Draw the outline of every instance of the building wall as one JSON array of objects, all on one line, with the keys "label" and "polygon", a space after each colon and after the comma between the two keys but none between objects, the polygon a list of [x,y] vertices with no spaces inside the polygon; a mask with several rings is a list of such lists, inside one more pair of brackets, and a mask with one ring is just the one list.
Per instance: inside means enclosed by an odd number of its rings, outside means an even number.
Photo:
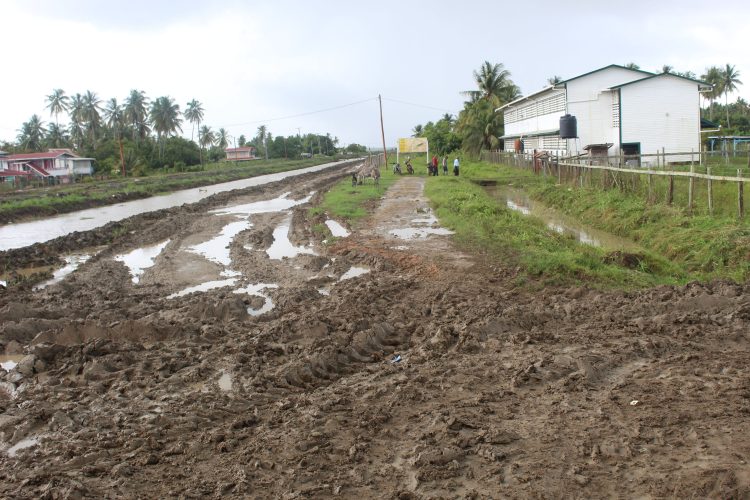
[{"label": "building wall", "polygon": [[531,99],[525,100],[504,110],[504,119],[505,135],[525,135],[545,130],[559,129],[559,119],[565,112],[565,90],[550,90],[540,94]]},{"label": "building wall", "polygon": [[[676,77],[665,76],[651,79],[623,87],[621,91],[622,143],[641,143],[641,154],[653,154],[664,149],[666,153],[700,151],[700,116],[698,84]],[[668,157],[666,161],[690,161],[690,155],[676,157]]]},{"label": "building wall", "polygon": [[610,87],[643,78],[645,74],[640,72],[621,68],[614,67],[575,79],[567,83],[567,112],[577,118],[578,140],[570,140],[570,149],[572,154],[584,153],[583,148],[590,144],[612,143],[613,147],[609,151],[610,156],[619,154],[619,129],[616,122],[613,118],[613,106],[616,102],[616,92],[610,91]]}]

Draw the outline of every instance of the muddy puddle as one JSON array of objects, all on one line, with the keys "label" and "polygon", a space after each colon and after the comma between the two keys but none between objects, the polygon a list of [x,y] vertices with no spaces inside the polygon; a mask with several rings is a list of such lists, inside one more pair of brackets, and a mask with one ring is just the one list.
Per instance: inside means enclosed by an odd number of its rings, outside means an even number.
[{"label": "muddy puddle", "polygon": [[126,254],[117,255],[114,260],[122,262],[129,268],[133,283],[138,284],[142,275],[146,270],[154,265],[154,261],[170,241],[167,240],[156,245],[136,249]]},{"label": "muddy puddle", "polygon": [[5,369],[3,370],[9,371],[13,369],[21,360],[26,355],[20,354],[15,355],[0,355],[0,368]]},{"label": "muddy puddle", "polygon": [[574,218],[561,213],[536,201],[529,198],[523,191],[508,186],[490,185],[483,187],[488,194],[502,203],[508,208],[527,216],[532,216],[542,220],[550,230],[573,238],[580,243],[602,248],[608,250],[618,250],[639,251],[639,247],[631,241],[584,225]]},{"label": "muddy puddle", "polygon": [[342,281],[355,278],[361,276],[370,272],[370,268],[353,266],[350,269],[340,276],[339,281]]},{"label": "muddy puddle", "polygon": [[301,254],[316,255],[315,251],[311,247],[298,246],[294,246],[289,239],[289,232],[291,225],[291,216],[280,225],[273,230],[273,241],[271,245],[266,251],[269,258],[273,260],[280,260],[286,258],[293,258]]},{"label": "muddy puddle", "polygon": [[188,203],[193,203],[218,193],[261,185],[312,172],[316,172],[334,166],[340,163],[328,163],[322,165],[286,172],[264,175],[246,179],[179,191],[165,195],[155,196],[114,205],[83,210],[32,222],[5,225],[0,227],[0,251],[24,247],[43,242],[78,231],[87,231],[104,225],[110,222],[122,220],[139,214],[178,206]]},{"label": "muddy puddle", "polygon": [[334,220],[329,219],[324,222],[329,229],[334,237],[344,237],[342,238],[348,237],[351,233],[342,225],[338,222]]}]

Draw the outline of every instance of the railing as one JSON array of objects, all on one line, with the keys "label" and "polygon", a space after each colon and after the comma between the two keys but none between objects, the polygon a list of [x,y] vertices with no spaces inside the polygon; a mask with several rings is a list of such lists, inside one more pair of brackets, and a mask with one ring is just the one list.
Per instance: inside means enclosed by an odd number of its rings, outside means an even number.
[{"label": "railing", "polygon": [[[482,160],[531,170],[538,175],[555,178],[559,184],[566,183],[581,187],[595,187],[642,193],[649,203],[657,202],[663,190],[663,200],[669,205],[678,204],[684,205],[690,213],[706,212],[711,215],[715,214],[718,200],[725,212],[729,204],[728,200],[735,197],[730,191],[736,191],[736,214],[740,217],[744,217],[744,184],[750,180],[750,160],[740,157],[728,163],[726,156],[705,152],[688,152],[609,156],[558,156],[540,152],[511,153],[500,151],[487,151],[482,154]],[[736,183],[736,190],[729,186]]]}]

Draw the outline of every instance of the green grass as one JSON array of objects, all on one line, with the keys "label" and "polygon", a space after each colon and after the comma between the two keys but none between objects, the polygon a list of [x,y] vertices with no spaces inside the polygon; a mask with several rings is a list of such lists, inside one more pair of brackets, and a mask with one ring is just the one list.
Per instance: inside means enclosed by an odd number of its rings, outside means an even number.
[{"label": "green grass", "polygon": [[[690,215],[685,209],[659,202],[649,203],[640,191],[622,191],[618,189],[601,189],[601,184],[594,182],[591,187],[573,187],[568,184],[556,185],[557,179],[535,175],[527,170],[485,163],[469,164],[464,171],[467,177],[493,179],[500,184],[510,184],[522,189],[533,198],[576,218],[585,224],[634,241],[645,250],[648,273],[651,281],[664,283],[723,278],[745,281],[750,277],[750,224],[731,215]],[[562,260],[569,264],[552,273],[571,275],[582,261],[569,260],[562,257],[546,257],[543,251],[544,245],[535,244],[531,257],[521,259],[530,270],[545,269],[539,263],[547,264]],[[639,281],[628,278],[622,285],[634,284]],[[583,253],[590,253],[591,249],[578,245]],[[605,270],[595,265],[597,275]],[[516,241],[519,236],[511,235],[511,240]]]},{"label": "green grass", "polygon": [[331,157],[316,157],[311,159],[297,160],[276,159],[272,160],[259,160],[238,164],[230,164],[223,162],[207,164],[203,171],[176,173],[158,173],[143,177],[116,178],[90,181],[75,184],[39,187],[13,191],[5,190],[0,192],[0,220],[8,220],[23,216],[42,216],[79,209],[87,206],[108,204],[113,200],[132,199],[167,193],[179,190],[237,180],[245,178],[303,168],[333,161]]},{"label": "green grass", "polygon": [[310,209],[310,215],[314,215],[323,211],[332,217],[353,223],[367,215],[367,204],[380,198],[388,188],[397,180],[398,176],[393,174],[391,167],[387,169],[381,168],[381,177],[379,185],[375,186],[371,179],[365,180],[363,185],[353,187],[350,178],[341,181],[326,193],[320,205]]},{"label": "green grass", "polygon": [[546,284],[556,285],[582,283],[607,288],[635,288],[683,281],[687,278],[674,266],[667,261],[647,252],[639,256],[641,263],[639,269],[630,269],[610,262],[607,251],[578,243],[571,238],[548,229],[542,221],[508,209],[497,200],[491,197],[470,179],[494,179],[502,182],[503,176],[494,165],[464,161],[460,177],[433,177],[428,180],[426,191],[442,224],[456,232],[455,238],[458,243],[473,250],[490,254],[508,266],[520,266],[527,274]]}]

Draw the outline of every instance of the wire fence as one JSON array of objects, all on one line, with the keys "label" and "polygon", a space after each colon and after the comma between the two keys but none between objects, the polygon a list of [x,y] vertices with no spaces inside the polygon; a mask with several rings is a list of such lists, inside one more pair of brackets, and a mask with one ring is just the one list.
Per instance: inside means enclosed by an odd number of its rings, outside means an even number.
[{"label": "wire fence", "polygon": [[595,187],[605,190],[616,189],[641,195],[650,203],[663,203],[682,207],[692,214],[733,215],[744,218],[744,184],[750,180],[750,157],[740,156],[730,157],[722,153],[702,152],[665,153],[611,156],[563,156],[551,155],[545,152],[518,153],[499,151],[487,151],[482,154],[483,160],[493,163],[508,165],[533,171],[537,175],[555,178],[559,184],[567,184],[580,187]]}]

